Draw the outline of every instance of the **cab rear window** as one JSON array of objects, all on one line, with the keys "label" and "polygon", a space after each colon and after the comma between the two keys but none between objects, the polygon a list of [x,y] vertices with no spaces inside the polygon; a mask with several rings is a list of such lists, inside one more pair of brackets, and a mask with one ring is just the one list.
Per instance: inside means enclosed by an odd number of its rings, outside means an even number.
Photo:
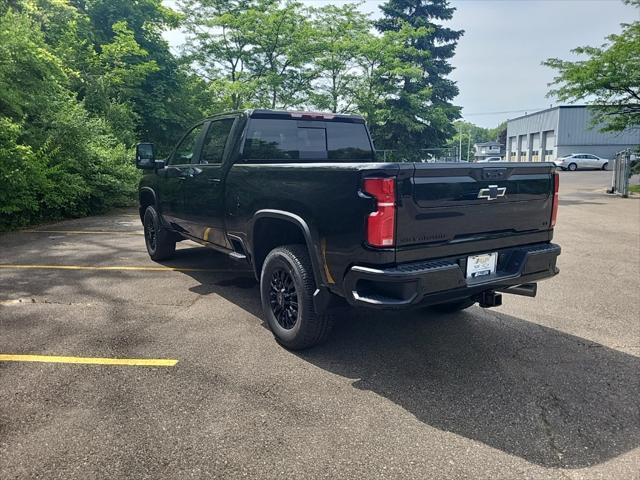
[{"label": "cab rear window", "polygon": [[316,162],[320,161],[335,162],[347,162],[372,161],[374,157],[372,146],[364,124],[338,121],[318,121],[287,119],[258,119],[250,119],[244,145],[242,158],[248,163],[273,163]]}]

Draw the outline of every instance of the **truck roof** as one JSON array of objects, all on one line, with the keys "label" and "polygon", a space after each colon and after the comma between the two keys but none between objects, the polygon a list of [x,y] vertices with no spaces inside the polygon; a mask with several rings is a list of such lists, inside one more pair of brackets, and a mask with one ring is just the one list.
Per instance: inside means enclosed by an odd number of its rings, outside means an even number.
[{"label": "truck roof", "polygon": [[340,113],[311,111],[291,110],[263,109],[246,109],[248,110],[222,112],[208,117],[205,119],[211,119],[234,114],[243,114],[250,118],[293,118],[310,120],[335,121],[345,121],[353,123],[364,123],[364,119],[361,115]]},{"label": "truck roof", "polygon": [[331,120],[346,121],[354,123],[365,123],[362,115],[327,112],[310,111],[288,110],[262,109],[253,109],[247,111],[247,115],[251,118],[288,118],[314,120]]}]

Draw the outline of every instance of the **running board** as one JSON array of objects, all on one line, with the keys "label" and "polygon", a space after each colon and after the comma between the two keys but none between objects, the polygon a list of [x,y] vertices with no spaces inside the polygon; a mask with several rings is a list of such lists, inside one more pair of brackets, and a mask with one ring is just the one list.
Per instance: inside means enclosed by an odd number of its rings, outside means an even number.
[{"label": "running board", "polygon": [[246,255],[243,254],[238,252],[231,252],[228,257],[235,261],[245,261],[246,259]]},{"label": "running board", "polygon": [[239,236],[229,234],[227,235],[233,251],[229,255],[230,258],[235,261],[247,261],[246,249],[243,241]]}]

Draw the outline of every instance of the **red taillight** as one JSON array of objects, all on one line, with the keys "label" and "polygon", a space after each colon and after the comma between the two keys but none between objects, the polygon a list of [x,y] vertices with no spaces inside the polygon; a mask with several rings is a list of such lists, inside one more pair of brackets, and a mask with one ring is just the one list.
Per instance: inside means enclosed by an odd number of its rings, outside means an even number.
[{"label": "red taillight", "polygon": [[370,214],[367,220],[367,243],[372,246],[381,247],[386,247],[393,246],[395,242],[395,178],[369,178],[364,180],[364,191],[377,199],[376,211]]},{"label": "red taillight", "polygon": [[559,174],[556,172],[554,172],[553,177],[554,184],[553,201],[552,207],[551,224],[551,228],[555,227],[556,223],[558,210],[559,200]]}]

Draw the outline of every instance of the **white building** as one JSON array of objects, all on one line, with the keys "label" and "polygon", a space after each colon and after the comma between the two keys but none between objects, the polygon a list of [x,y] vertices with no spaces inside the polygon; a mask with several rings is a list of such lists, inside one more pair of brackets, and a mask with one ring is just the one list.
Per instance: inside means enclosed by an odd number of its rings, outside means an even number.
[{"label": "white building", "polygon": [[503,145],[496,141],[487,142],[479,143],[474,144],[474,160],[476,161],[483,160],[490,157],[504,157],[504,145]]}]

